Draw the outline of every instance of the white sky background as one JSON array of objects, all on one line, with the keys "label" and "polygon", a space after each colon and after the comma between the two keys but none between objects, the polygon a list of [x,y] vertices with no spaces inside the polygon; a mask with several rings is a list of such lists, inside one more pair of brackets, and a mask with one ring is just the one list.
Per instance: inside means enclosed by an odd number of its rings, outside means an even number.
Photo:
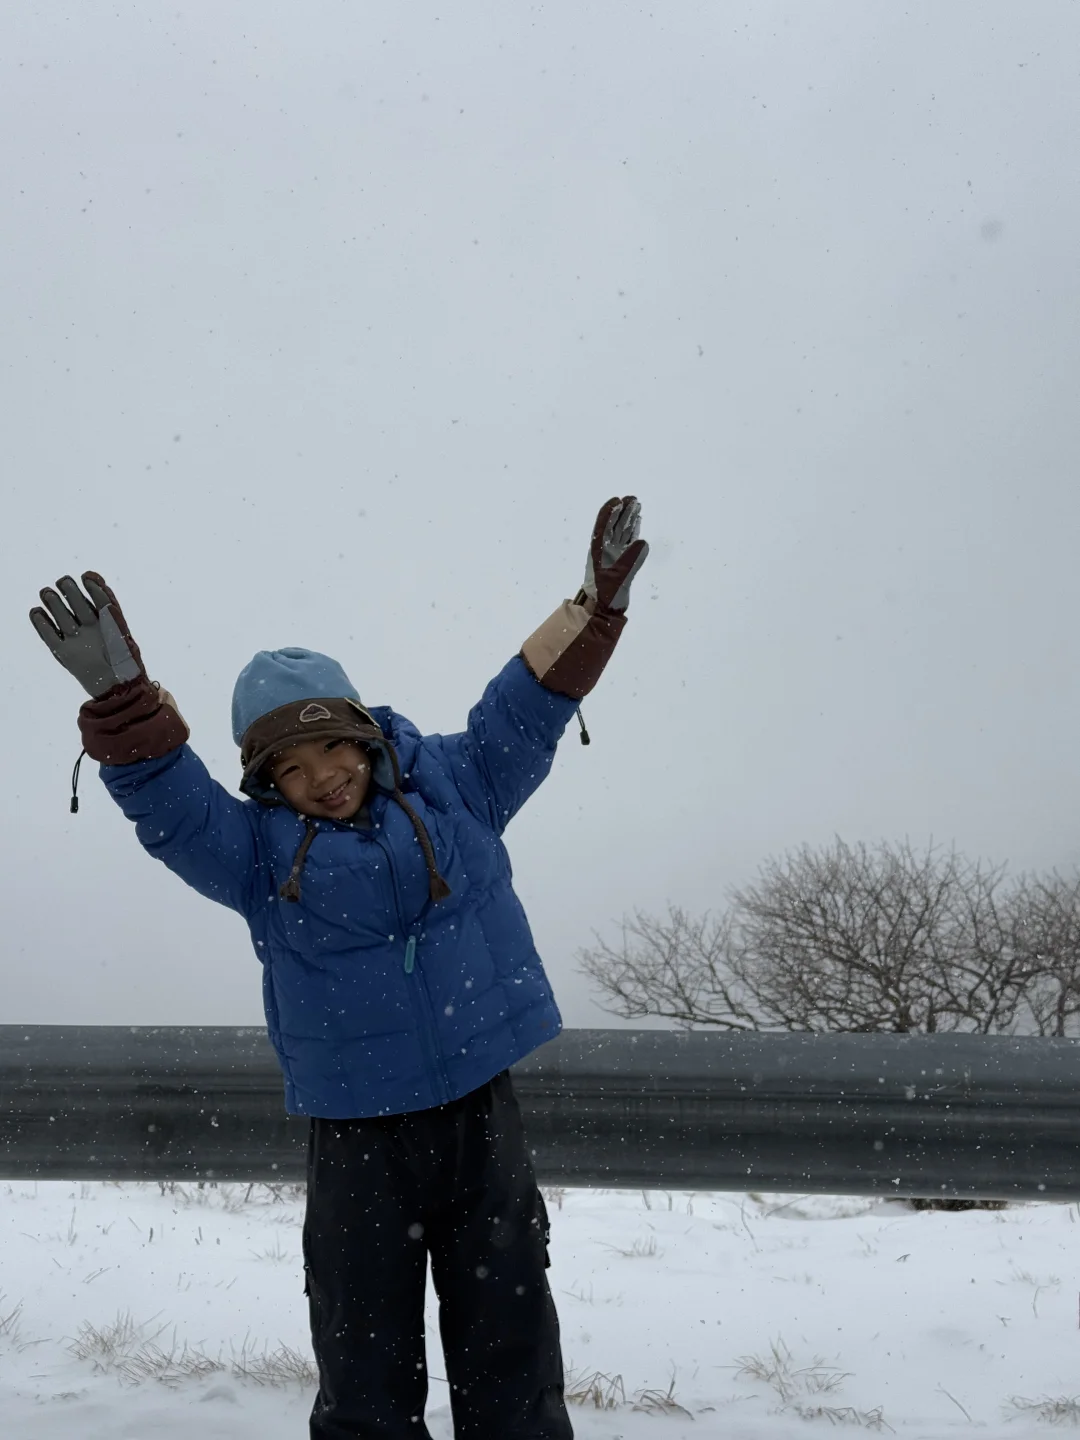
[{"label": "white sky background", "polygon": [[575,971],[574,951],[632,907],[714,907],[767,856],[807,841],[934,838],[1015,866],[1071,867],[1080,856],[1078,230],[1080,13],[1074,4],[664,4],[324,3],[10,4],[0,17],[0,342],[4,519],[0,598],[8,623],[1,718],[5,779],[3,1018],[11,1022],[250,1023],[260,1021],[259,972],[242,924],[145,858],[87,766],[81,815],[66,813],[80,691],[46,653],[24,617],[41,584],[95,567],[115,585],[152,674],[173,690],[215,775],[237,780],[228,709],[233,678],[255,649],[304,644],[340,657],[368,703],[391,703],[427,730],[457,730],[487,680],[581,579],[592,520],[609,494],[638,493],[653,554],[636,583],[625,639],[586,711],[593,747],[569,731],[553,775],[507,833],[518,885],[569,1024],[607,1023]]}]

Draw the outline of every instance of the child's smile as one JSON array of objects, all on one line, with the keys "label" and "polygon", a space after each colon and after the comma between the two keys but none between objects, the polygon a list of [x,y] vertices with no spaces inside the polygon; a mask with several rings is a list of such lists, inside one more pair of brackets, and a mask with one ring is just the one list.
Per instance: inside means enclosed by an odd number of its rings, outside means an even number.
[{"label": "child's smile", "polygon": [[359,811],[366,797],[371,775],[369,759],[365,748],[355,741],[334,739],[325,741],[302,741],[287,748],[274,757],[268,768],[272,782],[292,809],[304,816],[350,819]]},{"label": "child's smile", "polygon": [[337,786],[327,794],[319,797],[318,802],[328,808],[337,809],[346,803],[353,786],[353,781],[349,779]]}]

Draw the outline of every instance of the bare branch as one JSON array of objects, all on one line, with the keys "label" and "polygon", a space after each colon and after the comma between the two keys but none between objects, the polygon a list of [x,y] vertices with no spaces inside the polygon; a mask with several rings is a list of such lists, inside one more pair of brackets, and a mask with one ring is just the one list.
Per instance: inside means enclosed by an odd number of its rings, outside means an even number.
[{"label": "bare branch", "polygon": [[605,1009],[626,1019],[666,1018],[685,1028],[706,1025],[732,1030],[757,1028],[758,1022],[750,1000],[728,968],[729,918],[714,919],[708,914],[695,920],[679,907],[669,906],[667,917],[657,918],[638,912],[622,921],[619,944],[611,946],[597,934],[595,946],[580,952],[581,970],[598,986]]},{"label": "bare branch", "polygon": [[1007,879],[1005,867],[969,861],[951,850],[883,844],[849,846],[840,840],[817,851],[808,846],[764,863],[755,882],[735,892],[723,916],[694,918],[675,905],[660,919],[638,912],[622,922],[618,944],[600,938],[580,955],[582,971],[594,982],[606,1010],[627,1019],[664,1018],[682,1027],[864,1032],[961,1031],[992,1033],[1080,1034],[1080,878]]}]

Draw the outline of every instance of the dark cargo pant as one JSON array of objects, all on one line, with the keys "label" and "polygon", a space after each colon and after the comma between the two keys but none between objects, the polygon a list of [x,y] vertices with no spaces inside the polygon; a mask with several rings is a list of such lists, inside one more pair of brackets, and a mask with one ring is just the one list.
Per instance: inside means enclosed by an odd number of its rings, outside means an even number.
[{"label": "dark cargo pant", "polygon": [[313,1343],[321,1382],[309,1429],[313,1440],[431,1440],[423,1418],[427,1390],[424,1343],[424,1307],[427,1261],[430,1253],[456,1440],[573,1440],[565,1405],[557,1316],[546,1277],[548,1227],[508,1072],[458,1101],[412,1114],[346,1121],[312,1120],[303,1244]]}]

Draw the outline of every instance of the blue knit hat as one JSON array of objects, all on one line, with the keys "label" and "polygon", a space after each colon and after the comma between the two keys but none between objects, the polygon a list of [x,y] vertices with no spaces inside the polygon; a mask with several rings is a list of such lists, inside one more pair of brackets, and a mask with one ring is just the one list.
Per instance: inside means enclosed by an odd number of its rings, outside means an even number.
[{"label": "blue knit hat", "polygon": [[360,701],[360,696],[340,664],[331,657],[299,647],[289,647],[278,650],[258,652],[240,674],[234,688],[232,704],[232,731],[235,744],[240,745],[246,732],[254,722],[281,706],[302,700],[330,697]]}]

